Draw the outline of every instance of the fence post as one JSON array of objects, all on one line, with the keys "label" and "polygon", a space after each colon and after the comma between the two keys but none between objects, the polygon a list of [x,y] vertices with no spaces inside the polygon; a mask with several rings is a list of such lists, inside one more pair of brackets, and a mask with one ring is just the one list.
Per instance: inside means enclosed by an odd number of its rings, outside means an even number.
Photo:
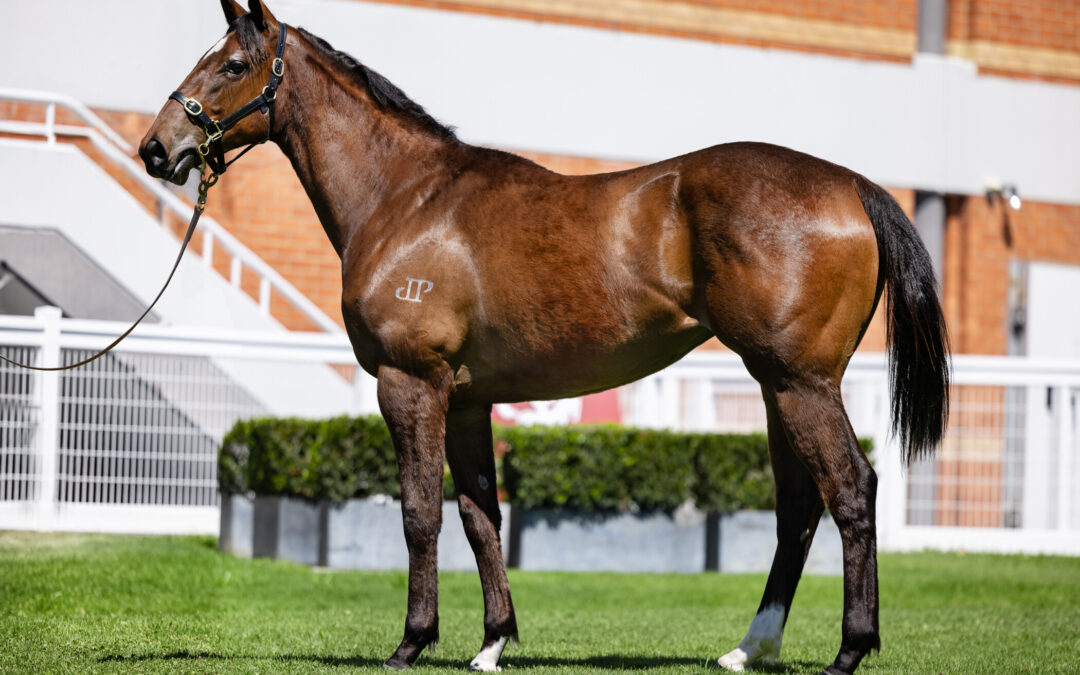
[{"label": "fence post", "polygon": [[873,405],[872,412],[873,426],[872,437],[874,445],[874,464],[879,476],[878,489],[877,516],[879,550],[903,550],[905,546],[903,532],[906,522],[906,487],[905,469],[900,451],[891,432],[890,419],[891,411],[888,378],[883,376],[867,386],[872,392]]},{"label": "fence post", "polygon": [[[55,525],[57,506],[57,490],[59,423],[59,388],[60,372],[40,372],[38,447],[40,463],[38,502],[38,527],[43,530],[51,530]],[[41,367],[54,367],[60,365],[60,320],[63,312],[57,307],[43,306],[35,309],[35,317],[42,323],[42,341],[37,363]]]},{"label": "fence post", "polygon": [[1057,498],[1057,525],[1059,530],[1064,531],[1070,528],[1070,510],[1073,488],[1071,479],[1072,475],[1071,471],[1072,431],[1073,426],[1071,418],[1072,408],[1070,396],[1071,392],[1069,386],[1061,385],[1054,388],[1053,399],[1057,406],[1058,437]]}]

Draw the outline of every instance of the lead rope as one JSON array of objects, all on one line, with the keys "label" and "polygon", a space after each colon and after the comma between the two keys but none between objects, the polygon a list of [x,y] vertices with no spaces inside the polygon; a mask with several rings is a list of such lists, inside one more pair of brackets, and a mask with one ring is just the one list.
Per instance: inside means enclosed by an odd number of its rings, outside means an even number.
[{"label": "lead rope", "polygon": [[197,224],[205,208],[208,191],[218,180],[219,174],[211,170],[208,176],[206,172],[207,166],[204,156],[202,162],[198,192],[198,198],[178,255],[174,264],[163,286],[151,303],[132,325],[127,330],[101,351],[94,355],[77,363],[62,366],[50,367],[42,367],[21,363],[8,358],[0,354],[0,360],[22,368],[38,371],[61,371],[77,368],[92,362],[103,356],[115,347],[130,334],[149,313],[164,293],[178,268],[187,246],[191,239]]}]

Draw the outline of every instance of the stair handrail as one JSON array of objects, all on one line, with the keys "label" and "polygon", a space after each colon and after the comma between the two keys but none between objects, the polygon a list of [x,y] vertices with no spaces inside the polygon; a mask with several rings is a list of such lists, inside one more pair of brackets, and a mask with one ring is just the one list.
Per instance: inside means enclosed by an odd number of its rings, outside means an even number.
[{"label": "stair handrail", "polygon": [[[135,149],[86,106],[71,96],[52,92],[0,87],[0,101],[47,105],[45,123],[8,120],[0,120],[0,132],[33,136],[44,136],[48,145],[55,145],[57,136],[76,136],[85,138],[156,198],[161,205],[185,220],[189,217],[192,207],[157,180],[151,177],[131,157]],[[252,270],[260,278],[258,303],[263,314],[269,317],[271,289],[281,295],[323,331],[342,334],[342,328],[291,283],[210,216],[203,216],[199,224],[203,239],[201,256],[204,266],[212,268],[214,241],[218,242],[231,257],[229,282],[239,290],[243,265]],[[55,124],[55,106],[68,109],[89,126]]]}]

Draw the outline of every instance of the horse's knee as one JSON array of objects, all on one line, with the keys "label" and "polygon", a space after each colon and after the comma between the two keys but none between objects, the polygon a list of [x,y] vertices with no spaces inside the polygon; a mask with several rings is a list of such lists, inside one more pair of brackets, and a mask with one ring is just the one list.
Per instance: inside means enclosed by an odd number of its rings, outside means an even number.
[{"label": "horse's knee", "polygon": [[429,505],[417,503],[413,501],[402,501],[402,508],[403,522],[406,542],[411,552],[422,553],[434,548],[441,528],[441,503],[436,504],[437,509],[431,509]]}]

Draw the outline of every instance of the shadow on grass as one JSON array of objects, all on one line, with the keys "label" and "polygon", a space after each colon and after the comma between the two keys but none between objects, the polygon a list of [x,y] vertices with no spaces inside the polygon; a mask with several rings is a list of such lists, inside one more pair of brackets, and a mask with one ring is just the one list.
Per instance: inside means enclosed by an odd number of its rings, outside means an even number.
[{"label": "shadow on grass", "polygon": [[[501,664],[513,667],[562,667],[575,670],[616,671],[631,671],[676,666],[701,666],[703,670],[711,667],[713,661],[686,657],[636,656],[609,654],[578,658],[508,656]],[[99,663],[111,662],[130,663],[161,661],[207,660],[218,661],[239,661],[256,660],[306,662],[336,667],[377,667],[382,665],[384,659],[359,656],[345,657],[288,654],[284,655],[258,655],[181,651],[165,654],[106,655],[98,659]],[[821,664],[805,661],[787,661],[781,664],[763,664],[756,667],[755,671],[767,673],[792,673],[821,669]],[[417,662],[417,666],[445,667],[460,670],[465,666],[466,661],[455,659],[433,658],[424,656]]]},{"label": "shadow on grass", "polygon": [[232,661],[285,661],[318,663],[329,666],[364,667],[381,666],[384,660],[360,656],[350,657],[342,657],[311,655],[260,655],[181,651],[164,654],[135,654],[127,655],[121,654],[107,655],[98,659],[99,663],[117,662],[122,663],[134,663],[160,661],[199,661],[203,660],[227,662]]}]

